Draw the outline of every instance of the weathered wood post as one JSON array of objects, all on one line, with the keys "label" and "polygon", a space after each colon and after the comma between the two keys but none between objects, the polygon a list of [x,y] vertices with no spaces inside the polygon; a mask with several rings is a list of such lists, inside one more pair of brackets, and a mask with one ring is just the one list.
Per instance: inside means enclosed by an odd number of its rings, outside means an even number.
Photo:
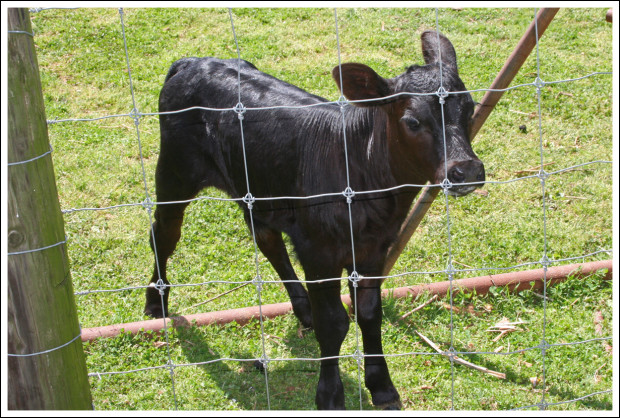
[{"label": "weathered wood post", "polygon": [[7,329],[8,373],[7,392],[9,409],[67,410],[92,409],[92,402],[73,291],[65,243],[64,226],[57,193],[48,137],[43,98],[28,9],[8,8],[7,12],[8,34],[8,212],[7,245],[8,295],[7,300],[8,320]]}]

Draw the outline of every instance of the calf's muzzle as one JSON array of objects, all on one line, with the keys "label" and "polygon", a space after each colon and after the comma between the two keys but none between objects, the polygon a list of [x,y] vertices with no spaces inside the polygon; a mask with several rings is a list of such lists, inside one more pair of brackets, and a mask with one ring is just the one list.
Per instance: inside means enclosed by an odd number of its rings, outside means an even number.
[{"label": "calf's muzzle", "polygon": [[447,171],[447,179],[451,185],[448,190],[448,194],[455,196],[463,196],[468,194],[477,188],[482,186],[485,181],[485,170],[482,162],[478,158],[462,161],[455,161],[448,164]]}]

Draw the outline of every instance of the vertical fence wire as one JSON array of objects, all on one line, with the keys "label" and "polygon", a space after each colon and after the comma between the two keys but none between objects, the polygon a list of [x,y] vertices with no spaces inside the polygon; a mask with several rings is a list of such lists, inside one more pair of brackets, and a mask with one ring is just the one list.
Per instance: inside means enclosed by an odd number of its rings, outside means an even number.
[{"label": "vertical fence wire", "polygon": [[539,174],[541,186],[542,210],[543,248],[543,253],[541,261],[543,268],[543,312],[542,335],[540,346],[542,357],[542,390],[541,401],[538,409],[543,410],[547,409],[545,401],[546,385],[546,350],[547,346],[546,337],[547,313],[547,271],[548,267],[547,246],[547,221],[546,192],[545,181],[547,177],[545,172],[543,138],[542,113],[542,87],[545,85],[541,78],[540,60],[537,13],[535,8],[534,13],[536,40],[536,87],[537,107],[540,162],[540,170]]},{"label": "vertical fence wire", "polygon": [[159,291],[162,306],[164,334],[166,342],[166,352],[168,360],[167,366],[169,370],[174,406],[176,411],[178,408],[175,386],[174,364],[172,360],[169,338],[167,319],[168,312],[166,312],[164,301],[164,293],[165,285],[161,277],[161,273],[159,269],[159,261],[157,257],[155,233],[152,227],[153,222],[152,207],[153,207],[148,188],[139,126],[141,117],[137,105],[131,72],[131,68],[125,31],[124,16],[123,8],[118,8],[124,49],[130,89],[133,107],[130,113],[134,121],[139,152],[139,157],[145,194],[146,198],[144,207],[146,208],[148,214],[149,226],[152,236],[153,247],[155,251],[156,265],[159,278],[156,287]]},{"label": "vertical fence wire", "polygon": [[237,53],[237,59],[238,67],[237,71],[238,79],[237,85],[238,91],[238,103],[235,107],[239,122],[242,145],[244,166],[247,190],[247,193],[243,200],[248,207],[251,233],[254,247],[255,278],[254,282],[257,294],[259,312],[261,347],[262,345],[262,357],[260,360],[264,374],[268,409],[271,409],[271,402],[269,388],[268,370],[269,358],[266,351],[264,324],[264,320],[262,312],[262,303],[261,294],[263,282],[260,272],[259,254],[254,223],[253,206],[255,200],[251,193],[250,188],[244,131],[243,123],[245,108],[241,99],[241,55],[238,40],[235,29],[232,11],[229,7],[228,12]]},{"label": "vertical fence wire", "polygon": [[[140,138],[140,113],[136,101],[136,97],[133,86],[133,81],[131,77],[131,66],[129,62],[129,50],[127,46],[127,38],[125,35],[125,25],[123,9],[119,8],[118,10],[123,38],[123,45],[125,49],[125,61],[127,65],[127,75],[129,79],[129,87],[131,94],[131,99],[133,106],[131,113],[136,129],[136,136],[138,143],[138,150],[140,158],[140,167],[142,170],[142,180],[144,183],[144,194],[146,195],[145,206],[148,213],[149,225],[153,239],[153,248],[157,249],[155,241],[155,233],[152,227],[153,223],[153,218],[152,211],[153,207],[150,196],[146,178],[146,170],[144,166],[144,156],[142,150],[142,142]],[[177,398],[174,381],[174,364],[170,350],[170,339],[168,333],[168,325],[166,319],[167,313],[164,304],[164,286],[159,269],[159,261],[155,254],[159,278],[158,285],[162,308],[162,312],[164,312],[164,316],[162,320],[164,324],[164,334],[166,341],[166,355],[168,359],[167,367],[170,374],[170,382],[175,411],[178,407]]]},{"label": "vertical fence wire", "polygon": [[[553,173],[545,172],[543,141],[542,110],[542,87],[546,85],[541,76],[538,36],[536,36],[536,58],[537,74],[536,81],[532,84],[536,89],[538,113],[538,130],[541,168],[537,176],[540,180],[542,197],[542,216],[543,254],[540,263],[544,268],[543,289],[543,304],[542,337],[538,348],[542,356],[542,395],[540,403],[528,407],[537,407],[543,411],[549,404],[545,401],[547,365],[546,360],[547,349],[551,347],[546,341],[547,309],[547,270],[551,262],[548,257],[547,224],[546,179]],[[254,247],[254,259],[255,277],[251,282],[255,284],[260,313],[259,317],[262,348],[262,357],[260,361],[263,366],[265,379],[267,403],[270,410],[271,404],[269,391],[268,366],[270,359],[267,353],[263,320],[261,290],[265,281],[261,278],[259,256],[253,218],[253,205],[256,199],[250,192],[250,181],[248,173],[243,124],[243,115],[247,110],[242,103],[241,62],[241,55],[231,9],[228,9],[232,33],[234,38],[238,60],[238,103],[233,110],[238,115],[247,188],[247,194],[242,200],[248,207],[251,231]],[[446,173],[444,182],[440,186],[444,190],[446,213],[446,235],[448,250],[447,265],[443,273],[447,275],[450,283],[450,348],[446,353],[450,360],[451,376],[451,400],[450,409],[455,410],[455,375],[454,358],[456,351],[454,347],[453,290],[453,279],[456,272],[452,263],[452,251],[448,191],[451,186],[448,176],[446,163]],[[152,225],[152,209],[155,203],[151,200],[147,184],[139,126],[141,117],[147,114],[138,111],[134,91],[122,9],[119,10],[126,61],[133,107],[132,111],[127,115],[134,120],[146,200],[140,204],[148,211],[149,225]],[[347,185],[345,191],[341,193],[347,199],[353,263],[352,270],[347,278],[355,292],[360,278],[355,264],[355,252],[353,228],[353,217],[351,205],[356,192],[350,186],[345,117],[344,109],[349,104],[343,93],[337,103],[341,106],[342,128]],[[436,94],[441,105],[444,148],[444,164],[447,160],[447,153],[444,113],[444,102],[448,94],[443,85],[443,65],[441,59],[441,51],[439,49],[440,87]],[[164,333],[166,340],[168,364],[162,367],[167,368],[170,373],[174,408],[178,409],[175,385],[174,369],[179,366],[172,361],[166,317],[164,317]],[[355,304],[356,351],[351,355],[341,357],[350,357],[356,359],[358,366],[358,388],[360,408],[362,410],[362,398],[361,377],[362,371],[361,360],[365,357],[360,350],[360,342],[357,324],[357,305]],[[334,14],[338,59],[338,65],[341,66],[340,40],[337,10],[334,8]],[[156,250],[156,260],[155,264],[160,278],[157,284],[163,303],[163,290],[167,286],[162,282]],[[439,33],[439,11],[435,8],[435,25]],[[611,391],[602,391],[579,398],[581,399],[601,393],[607,393]],[[342,70],[340,83],[342,87]],[[438,38],[438,49],[441,44]],[[537,14],[535,9],[535,23]],[[103,373],[94,373],[99,376]]]},{"label": "vertical fence wire", "polygon": [[358,321],[358,314],[357,291],[360,278],[356,265],[354,233],[352,210],[352,205],[355,192],[351,187],[350,178],[348,149],[345,116],[345,108],[349,105],[344,93],[344,88],[342,72],[341,48],[337,9],[334,8],[335,29],[341,94],[338,102],[340,107],[342,126],[342,133],[345,164],[346,176],[346,188],[343,194],[346,200],[349,218],[349,228],[351,244],[352,264],[352,270],[349,274],[348,280],[351,284],[352,293],[352,306],[354,313],[354,320],[355,340],[356,348],[353,357],[356,361],[357,365],[357,377],[359,400],[359,409],[363,410],[362,399],[362,371],[363,349],[360,351],[360,339]]},{"label": "vertical fence wire", "polygon": [[454,275],[452,265],[452,243],[450,216],[450,205],[448,195],[451,185],[448,176],[448,163],[446,133],[444,106],[445,100],[448,95],[443,84],[443,63],[441,53],[441,47],[439,19],[439,12],[437,8],[435,10],[435,19],[437,46],[438,51],[439,75],[440,84],[437,92],[436,92],[440,106],[441,112],[441,127],[443,146],[444,179],[442,183],[442,189],[444,193],[446,220],[446,229],[447,251],[448,249],[446,272],[449,282],[450,323],[449,327],[450,331],[450,346],[448,352],[448,356],[450,361],[451,383],[451,388],[450,409],[454,411],[454,396],[455,374],[454,355],[455,351],[454,344],[454,320],[453,313],[454,309],[453,298],[453,283]]}]

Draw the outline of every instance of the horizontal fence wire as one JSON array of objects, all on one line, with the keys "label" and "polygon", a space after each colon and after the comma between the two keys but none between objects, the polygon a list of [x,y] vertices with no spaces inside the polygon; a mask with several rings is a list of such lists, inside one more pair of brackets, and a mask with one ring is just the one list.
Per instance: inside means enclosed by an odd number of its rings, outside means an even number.
[{"label": "horizontal fence wire", "polygon": [[[140,151],[140,159],[146,199],[140,202],[97,207],[74,208],[62,210],[65,215],[85,211],[104,211],[131,208],[144,208],[149,214],[149,225],[153,222],[152,209],[157,205],[216,201],[242,203],[247,204],[250,210],[251,229],[254,246],[254,277],[250,280],[212,280],[196,283],[163,285],[161,281],[155,285],[172,288],[179,287],[204,286],[215,284],[255,284],[258,306],[262,306],[261,297],[262,284],[286,282],[282,280],[266,280],[261,277],[260,270],[259,253],[253,228],[252,204],[257,201],[288,200],[309,200],[330,197],[341,197],[348,202],[352,250],[354,243],[352,224],[354,215],[351,205],[356,196],[380,192],[390,192],[409,188],[436,187],[444,189],[447,219],[448,265],[446,269],[435,271],[415,271],[383,276],[363,278],[382,280],[413,275],[447,275],[451,283],[455,274],[485,271],[507,271],[532,266],[543,266],[546,270],[550,265],[585,259],[601,254],[612,254],[612,250],[604,249],[587,254],[557,259],[549,259],[547,254],[545,184],[552,177],[590,165],[613,164],[613,161],[599,160],[579,163],[553,171],[545,171],[542,144],[543,135],[541,117],[541,88],[546,85],[580,81],[592,77],[612,75],[612,72],[594,72],[583,76],[547,82],[541,79],[537,41],[537,76],[536,81],[501,89],[478,89],[463,91],[446,91],[441,85],[440,92],[424,93],[401,93],[382,98],[386,99],[404,96],[438,96],[440,100],[443,95],[463,94],[477,92],[499,91],[504,92],[517,89],[535,88],[537,93],[541,168],[537,174],[500,181],[485,181],[489,185],[500,185],[529,180],[540,181],[543,192],[543,214],[544,246],[541,260],[522,263],[507,267],[453,268],[450,226],[450,206],[447,196],[447,189],[444,183],[427,185],[405,184],[386,189],[374,190],[352,190],[349,184],[345,190],[308,196],[254,196],[250,193],[252,180],[247,173],[247,163],[245,164],[248,192],[244,198],[224,198],[205,196],[179,201],[156,202],[150,198],[140,136],[140,118],[200,110],[210,112],[236,112],[239,117],[241,134],[243,139],[243,113],[248,112],[281,109],[301,109],[319,106],[345,106],[366,101],[350,101],[342,97],[337,101],[300,106],[277,106],[245,107],[241,101],[242,84],[238,79],[239,104],[235,107],[220,109],[195,106],[172,112],[140,112],[137,106],[131,78],[131,70],[123,17],[123,9],[119,9],[133,108],[130,113],[89,118],[73,118],[49,120],[48,125],[73,122],[90,122],[113,118],[130,118],[134,120]],[[264,365],[267,402],[270,406],[268,371],[268,363],[288,361],[320,361],[334,358],[355,360],[358,364],[358,378],[360,405],[362,410],[361,375],[361,359],[374,356],[362,353],[359,336],[355,336],[357,349],[353,353],[323,358],[269,358],[266,349],[262,313],[260,323],[263,354],[261,359],[235,358],[221,358],[210,361],[176,364],[171,359],[166,321],[162,318],[167,346],[168,364],[123,371],[93,372],[88,376],[101,378],[105,376],[133,373],[150,370],[167,369],[170,373],[174,405],[177,410],[174,369],[182,367],[199,366],[227,361],[248,362],[260,361]],[[380,355],[385,358],[421,355],[430,356],[447,356],[452,360],[455,355],[474,355],[478,354],[506,356],[534,350],[541,350],[543,361],[543,394],[540,403],[514,408],[519,409],[539,408],[544,409],[550,406],[573,402],[613,391],[601,391],[563,402],[549,403],[545,400],[545,351],[553,347],[570,346],[608,340],[612,337],[604,337],[565,343],[546,343],[546,317],[543,322],[542,337],[539,345],[506,352],[459,351],[454,348],[454,340],[452,286],[450,292],[451,317],[450,322],[451,340],[449,349],[443,352],[424,352],[416,351]],[[152,286],[133,286],[111,289],[78,290],[74,294],[82,296],[91,294],[133,291]],[[232,13],[229,8],[230,21],[238,58],[241,59]],[[451,360],[451,407],[454,408],[454,364]],[[351,276],[328,278],[322,281],[354,281],[359,278]],[[32,162],[51,153],[51,150],[28,161],[12,163],[8,166]],[[338,35],[338,15],[334,9],[336,37]],[[544,278],[543,299],[546,303],[547,282]],[[342,131],[346,157],[346,131]],[[436,11],[436,28],[439,33],[438,11]],[[340,59],[339,41],[337,42],[339,63]],[[546,316],[546,304],[543,311]],[[73,341],[56,348],[61,348]]]},{"label": "horizontal fence wire", "polygon": [[[95,211],[108,210],[126,207],[142,207],[146,208],[155,205],[169,205],[189,203],[201,201],[239,202],[244,202],[245,197],[233,198],[226,198],[207,196],[201,196],[196,198],[181,200],[174,200],[161,202],[146,200],[142,202],[114,205],[103,207],[92,207],[63,209],[62,214],[84,211]],[[542,178],[547,179],[551,176],[578,169],[579,168],[595,164],[605,164],[612,165],[614,161],[604,160],[598,160],[581,163],[550,172],[542,171],[533,175],[518,177],[506,180],[486,180],[483,184],[502,185],[529,180]],[[346,196],[346,192],[332,192],[313,195],[301,196],[252,197],[254,201],[302,200],[322,199],[328,197],[335,197]],[[369,194],[390,192],[402,190],[410,188],[415,189],[424,187],[435,188],[442,188],[445,186],[439,182],[432,184],[403,184],[389,188],[369,190],[354,191],[354,195],[365,195]],[[463,186],[478,184],[464,182],[458,184]]]},{"label": "horizontal fence wire", "polygon": [[[415,97],[436,96],[437,92],[422,93],[406,92],[401,92],[376,99],[368,99],[350,100],[348,99],[301,105],[284,105],[252,107],[244,107],[244,111],[260,111],[284,109],[307,109],[317,107],[340,105],[344,103],[349,104],[371,103],[377,101],[389,99],[396,99],[402,97]],[[200,110],[214,112],[236,112],[236,107],[220,108],[214,108],[199,106],[190,107],[173,111],[155,112],[144,112],[110,115],[88,118],[72,118],[48,120],[48,124],[53,124],[67,122],[81,122],[96,121],[113,118],[129,117],[140,116],[138,117],[178,114],[196,110]],[[577,78],[558,80],[547,82],[535,82],[516,85],[501,89],[475,89],[463,91],[446,91],[447,94],[465,94],[489,92],[506,92],[527,87],[533,87],[537,88],[549,84],[556,84],[572,82],[586,79],[591,77],[603,75],[612,75],[612,72],[594,72]]]},{"label": "horizontal fence wire", "polygon": [[11,256],[16,255],[20,255],[38,252],[57,247],[63,245],[67,243],[66,239],[53,244],[52,244],[42,247],[33,249],[18,251],[12,252],[8,252],[7,255]]},{"label": "horizontal fence wire", "polygon": [[28,354],[18,354],[8,353],[7,355],[10,357],[30,357],[37,356],[50,353],[63,348],[78,340],[81,336],[82,335],[80,329],[80,333],[73,338],[69,341],[56,347],[50,349]]},{"label": "horizontal fence wire", "polygon": [[[524,267],[559,264],[563,265],[567,262],[571,261],[580,260],[585,261],[586,258],[590,258],[602,254],[612,254],[613,250],[601,250],[579,256],[557,259],[551,259],[544,261],[535,261],[504,267],[468,268],[464,269],[460,268],[452,268],[451,273],[470,273],[494,271],[514,271]],[[176,288],[203,287],[208,285],[223,284],[235,284],[242,285],[253,284],[254,280],[209,280],[192,283],[185,283],[169,284],[165,286],[172,289]],[[438,275],[445,274],[448,270],[421,271],[409,271],[400,273],[381,276],[364,276],[364,279],[379,280],[392,279],[415,275]],[[75,295],[81,296],[100,293],[111,293],[124,292],[150,288],[150,284],[149,285],[136,286],[107,289],[81,290],[75,292]],[[298,283],[294,280],[277,280],[261,279],[262,283],[269,284],[292,283]],[[323,282],[349,280],[345,277],[333,277],[320,280]]]}]

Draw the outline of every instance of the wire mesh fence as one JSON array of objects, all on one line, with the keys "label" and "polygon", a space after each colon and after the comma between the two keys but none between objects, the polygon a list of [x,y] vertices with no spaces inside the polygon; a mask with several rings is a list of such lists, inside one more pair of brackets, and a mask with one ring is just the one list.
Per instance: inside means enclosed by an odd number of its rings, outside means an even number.
[{"label": "wire mesh fence", "polygon": [[[75,221],[75,228],[71,228],[72,236],[68,238],[69,246],[76,246],[102,257],[101,265],[93,266],[86,261],[74,260],[74,272],[79,303],[89,303],[98,307],[100,313],[88,315],[93,325],[106,324],[111,320],[125,323],[127,318],[134,318],[138,312],[129,312],[128,306],[136,307],[143,296],[147,276],[140,270],[126,270],[123,266],[128,257],[136,257],[151,263],[152,256],[148,249],[146,234],[136,238],[129,231],[137,227],[120,222],[121,218],[133,217],[139,219],[134,223],[143,225],[142,231],[148,230],[153,221],[153,210],[157,204],[171,204],[175,202],[157,202],[153,199],[152,168],[158,149],[150,137],[156,137],[156,118],[159,112],[143,111],[144,107],[153,107],[153,104],[140,99],[141,89],[136,87],[145,77],[135,71],[131,61],[134,56],[144,54],[153,56],[152,61],[157,60],[157,45],[141,45],[139,30],[129,33],[125,10],[119,9],[117,15],[120,38],[118,53],[124,58],[106,56],[102,59],[116,60],[119,74],[109,74],[110,78],[127,90],[130,101],[125,100],[130,110],[110,115],[101,114],[98,108],[85,107],[84,111],[89,117],[63,117],[64,111],[62,100],[71,100],[70,96],[63,97],[58,106],[47,116],[56,117],[55,110],[62,116],[49,121],[51,134],[59,136],[75,135],[84,147],[112,140],[127,146],[111,165],[102,171],[98,164],[97,157],[104,163],[110,162],[109,157],[101,153],[86,161],[77,155],[76,159],[64,164],[77,166],[86,171],[91,167],[94,172],[99,173],[102,183],[119,175],[121,182],[98,202],[88,201],[88,185],[86,180],[73,178],[63,179],[65,167],[61,168],[58,176],[61,184],[65,183],[67,192],[77,195],[63,212],[68,225]],[[456,277],[482,272],[504,270],[510,271],[532,266],[546,268],[576,260],[588,260],[603,256],[609,257],[612,252],[609,247],[611,231],[607,228],[596,232],[609,235],[601,239],[591,236],[589,245],[582,245],[576,253],[562,251],[554,246],[554,241],[567,220],[556,217],[558,201],[564,199],[568,201],[581,200],[578,196],[567,195],[563,188],[569,182],[571,190],[581,189],[573,184],[581,180],[579,173],[586,171],[609,178],[612,162],[608,158],[612,151],[604,152],[593,159],[589,153],[586,161],[580,160],[579,145],[574,147],[572,156],[559,162],[549,159],[550,154],[555,158],[560,154],[550,151],[549,143],[557,140],[546,133],[546,126],[554,122],[545,120],[546,115],[543,106],[546,97],[556,92],[550,90],[550,86],[565,85],[577,83],[599,83],[599,79],[607,79],[610,87],[611,71],[597,71],[575,74],[567,69],[561,69],[562,78],[551,80],[545,70],[545,50],[537,45],[536,52],[528,68],[533,70],[531,82],[522,82],[507,89],[506,92],[519,92],[528,104],[516,111],[509,109],[521,121],[526,117],[525,122],[534,133],[530,136],[529,150],[514,150],[534,157],[533,163],[525,167],[502,167],[498,161],[491,167],[492,179],[485,182],[486,189],[491,193],[498,188],[518,188],[525,184],[534,184],[529,191],[531,204],[536,205],[539,217],[528,232],[510,229],[505,233],[520,234],[519,240],[524,241],[536,237],[535,242],[521,254],[508,247],[499,262],[492,254],[488,256],[485,263],[473,267],[466,264],[467,259],[462,250],[464,239],[472,239],[471,235],[476,233],[476,225],[473,231],[464,227],[458,216],[465,214],[467,222],[472,222],[471,209],[465,208],[447,196],[451,184],[445,183],[430,185],[444,191],[436,203],[436,212],[431,215],[434,219],[430,225],[443,225],[437,232],[429,232],[428,227],[422,232],[431,235],[429,239],[439,239],[443,242],[441,254],[436,256],[435,264],[427,264],[428,269],[422,270],[415,267],[415,260],[405,260],[395,267],[395,273],[375,279],[385,281],[384,287],[395,287],[404,280],[420,277],[436,280],[440,277],[451,281]],[[247,194],[241,198],[231,198],[210,189],[206,194],[183,202],[196,204],[204,208],[188,213],[186,225],[197,224],[196,229],[184,233],[186,237],[180,245],[192,242],[199,230],[215,212],[225,211],[223,218],[241,217],[233,205],[244,204],[249,208],[251,232],[249,240],[237,237],[245,235],[243,222],[220,227],[223,237],[206,237],[206,241],[213,239],[233,242],[223,251],[227,254],[210,257],[203,261],[198,257],[189,257],[188,261],[174,260],[171,269],[180,272],[189,268],[187,264],[198,263],[202,265],[203,276],[185,283],[175,282],[168,286],[172,289],[172,299],[182,292],[203,291],[207,290],[212,295],[235,286],[245,285],[245,296],[238,301],[239,307],[249,303],[259,305],[282,300],[278,295],[285,295],[281,289],[281,282],[258,250],[253,225],[252,207],[257,201],[302,199],[309,202],[324,197],[342,198],[348,204],[352,251],[355,255],[355,240],[352,225],[355,214],[354,204],[356,197],[377,192],[379,190],[353,190],[349,182],[345,189],[318,195],[266,197],[252,195],[252,178],[247,172],[247,164],[243,164],[246,170]],[[529,347],[499,351],[469,350],[456,349],[463,346],[459,336],[461,331],[454,323],[455,308],[460,302],[455,302],[450,291],[449,303],[448,337],[443,346],[449,347],[443,351],[415,350],[406,350],[402,352],[386,352],[385,357],[389,359],[420,357],[434,358],[444,356],[448,358],[450,375],[444,378],[449,382],[448,400],[445,405],[446,409],[459,409],[461,404],[458,395],[459,372],[455,368],[455,359],[459,357],[492,356],[512,356],[529,351],[540,353],[540,381],[537,385],[540,390],[537,402],[511,405],[514,409],[546,408],[567,403],[572,403],[600,395],[609,395],[612,391],[608,389],[570,396],[552,396],[547,389],[548,350],[568,346],[572,347],[611,341],[611,337],[605,336],[568,342],[551,340],[547,328],[547,286],[541,295],[543,318],[541,324],[531,331],[537,336]],[[205,367],[215,364],[225,364],[229,362],[252,365],[260,370],[264,379],[264,387],[247,389],[259,393],[263,399],[261,408],[273,408],[272,397],[280,395],[275,393],[272,381],[273,366],[280,363],[319,362],[322,358],[315,356],[280,355],[273,342],[284,337],[272,336],[265,328],[265,323],[261,317],[258,322],[256,351],[251,356],[237,357],[215,355],[213,359],[202,360],[190,355],[186,358],[197,360],[180,364],[169,337],[170,329],[165,325],[161,347],[166,353],[146,365],[140,362],[141,367],[132,367],[128,365],[118,365],[120,370],[104,365],[90,374],[91,378],[103,380],[116,376],[148,371],[163,371],[168,375],[169,393],[169,404],[160,406],[165,408],[184,409],[183,402],[178,401],[179,391],[187,390],[187,383],[183,381],[183,370],[191,367]],[[363,387],[363,359],[370,356],[364,354],[357,326],[350,332],[352,340],[343,350],[340,358],[343,363],[350,360],[350,366],[345,366],[350,373],[351,386],[357,387],[355,399],[348,402],[349,407],[366,408],[369,402]],[[333,54],[337,65],[341,64],[343,52],[341,47],[345,47],[349,56],[356,41],[349,38],[342,46],[341,39],[352,24],[351,13],[362,13],[364,11],[334,10],[326,12],[333,15],[330,20],[321,22],[328,28],[320,28],[333,34],[334,42],[333,48],[322,45],[317,46],[321,54]],[[228,38],[223,42],[230,56],[240,59],[249,59],[243,55],[244,42],[256,42],[247,33],[239,39],[237,31],[242,30],[246,12],[225,10],[228,21],[228,36],[218,32],[219,37]],[[258,109],[243,106],[243,84],[239,78],[237,86],[239,101],[236,106],[225,109],[201,108],[192,107],[181,111],[201,110],[207,112],[234,112],[238,115],[240,131],[243,139],[243,115],[247,112],[264,112],[269,116],[269,111],[281,107],[267,105]],[[406,18],[443,33],[446,28],[440,24],[441,10],[435,10],[426,15],[426,21],[415,20],[421,18],[414,14]],[[112,121],[113,127],[104,134],[80,131],[79,125],[83,122],[104,124]],[[562,90],[555,98],[561,95],[575,100],[570,103],[563,102],[559,105],[553,99],[553,106],[588,106],[588,99],[584,97],[575,97],[576,93]],[[120,252],[114,249],[115,244],[124,239],[131,241],[143,240],[145,244],[135,250],[136,254],[127,254],[127,250]],[[117,278],[121,275],[138,275],[122,282],[126,285],[110,286],[108,281],[103,288],[96,285],[107,274]],[[489,89],[477,88],[463,92],[445,91],[427,93],[441,99],[447,94],[485,93]],[[352,282],[354,290],[358,277],[354,257],[352,273],[345,277],[334,277],[326,280]],[[609,114],[605,119],[611,128],[610,101],[603,101],[601,112]],[[352,103],[341,97],[324,105],[352,106]],[[115,227],[122,228],[118,236],[108,241],[103,236]],[[403,190],[425,186],[416,184],[403,184],[386,191]],[[347,132],[343,131],[344,156],[348,173]],[[490,240],[502,240],[502,235],[491,238],[497,231],[479,232]],[[241,275],[236,271],[226,274],[232,264],[239,264],[243,266]],[[586,127],[581,133],[584,142],[594,142]],[[483,253],[488,246],[482,243],[478,245],[469,245],[465,251],[478,247]],[[247,403],[233,403],[233,408],[253,408]],[[135,17],[133,23],[144,20],[139,11],[132,11]],[[190,304],[201,299],[195,292],[188,298]],[[198,31],[189,30],[182,36],[187,37],[195,36]],[[200,247],[189,251],[196,252],[209,252],[208,248]],[[610,196],[611,183],[604,186],[606,196]],[[66,148],[61,151],[50,151],[52,155],[58,152],[68,153],[74,151]],[[78,59],[72,55],[76,52],[67,51],[68,60]],[[92,274],[91,280],[84,280],[80,287],[80,278]],[[113,138],[104,137],[113,130],[120,131],[121,134],[111,134]],[[480,212],[473,217],[486,218],[487,214]],[[536,15],[536,10],[529,10],[530,20]],[[118,301],[108,305],[108,295]],[[487,140],[485,146],[488,151],[493,141]],[[113,19],[110,14],[106,14],[101,20]],[[513,177],[505,174],[511,171],[519,173]],[[390,47],[380,47],[380,51],[385,53]],[[144,136],[149,137],[149,145],[144,144]],[[552,171],[547,169],[551,164],[557,164]],[[95,90],[105,90],[106,86],[98,86]],[[283,389],[280,383],[276,385],[278,392]],[[105,407],[105,405],[95,402],[95,407]],[[130,192],[122,190],[128,183]],[[353,311],[352,320],[354,324],[357,317]],[[552,109],[557,112],[570,111],[563,109]],[[484,161],[484,150],[478,152]],[[164,283],[160,282],[156,285],[163,289]],[[195,23],[196,16],[192,14],[191,21]],[[480,219],[483,231],[485,219]],[[93,235],[88,240],[82,234]],[[218,11],[219,15],[224,19],[223,11]],[[572,176],[563,181],[563,175]],[[141,210],[136,217],[134,209]],[[257,55],[270,55],[261,51]],[[168,27],[162,27],[161,31],[166,32]],[[147,92],[146,96],[152,97],[153,93]],[[383,31],[386,22],[381,21]],[[104,294],[106,298],[96,299]],[[282,409],[279,402],[276,409]],[[137,39],[132,43],[132,35]],[[506,223],[507,229],[513,227]],[[143,281],[143,285],[134,283]],[[575,133],[566,132],[567,136]],[[239,158],[246,159],[245,154]],[[480,199],[486,197],[481,193]],[[231,340],[230,345],[237,344]],[[97,62],[101,58],[92,59]],[[89,92],[87,97],[95,93]],[[222,302],[223,306],[230,302]],[[308,398],[309,406],[312,398]],[[556,182],[562,185],[557,187]],[[566,147],[562,145],[555,148]]]}]

